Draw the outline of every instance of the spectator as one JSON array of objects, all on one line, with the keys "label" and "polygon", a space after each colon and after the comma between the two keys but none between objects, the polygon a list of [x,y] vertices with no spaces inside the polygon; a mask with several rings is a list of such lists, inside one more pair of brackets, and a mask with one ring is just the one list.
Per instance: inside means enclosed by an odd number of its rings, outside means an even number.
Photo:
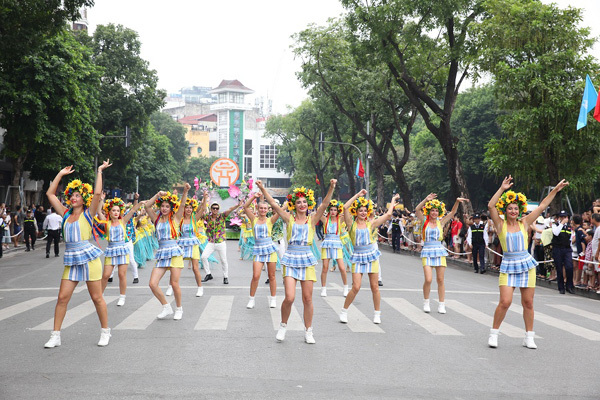
[{"label": "spectator", "polygon": [[577,256],[572,260],[573,266],[575,273],[574,284],[578,287],[585,288],[588,286],[583,283],[582,279],[585,255],[585,249],[586,245],[585,240],[585,232],[581,225],[582,225],[582,219],[580,215],[574,215],[572,221],[572,232],[573,230],[572,248]]},{"label": "spectator", "polygon": [[43,229],[47,231],[46,258],[49,258],[49,255],[52,242],[54,242],[54,249],[55,257],[59,257],[59,248],[60,234],[62,223],[62,218],[56,213],[52,207],[51,213],[45,220],[43,225]]},{"label": "spectator", "polygon": [[467,240],[472,247],[472,260],[475,273],[479,273],[482,274],[486,272],[485,257],[485,248],[486,246],[484,238],[484,234],[485,224],[482,222],[481,215],[476,213],[473,217],[473,223],[470,227],[470,233],[467,238]]},{"label": "spectator", "polygon": [[[557,275],[557,282],[559,293],[564,294],[565,290],[574,295],[573,274],[573,268],[571,242],[571,227],[569,221],[569,214],[563,210],[558,215],[559,221],[551,228],[554,236],[552,240],[553,249],[552,253]],[[563,276],[563,267],[566,275],[566,285]]]},{"label": "spectator", "polygon": [[393,211],[391,222],[392,243],[393,253],[400,252],[401,223],[401,219],[399,216],[397,211]]},{"label": "spectator", "polygon": [[3,250],[4,246],[3,242],[6,224],[4,219],[5,215],[4,210],[3,208],[0,208],[0,258],[4,257],[3,256]]},{"label": "spectator", "polygon": [[467,238],[471,236],[471,231],[472,219],[468,214],[464,214],[462,223],[463,223],[459,233],[462,245],[460,253],[466,253],[467,262],[472,263],[471,246],[472,248],[470,241],[467,241]]},{"label": "spectator", "polygon": [[[33,210],[28,210],[23,222],[24,240],[26,247],[26,251],[35,250],[35,243],[37,235],[37,226],[36,222],[34,218]],[[31,247],[30,244],[30,239],[31,241]]]},{"label": "spectator", "polygon": [[[460,249],[461,241],[460,235],[459,235],[463,225],[460,219],[460,217],[457,213],[454,217],[451,223],[451,227],[450,228],[451,232],[452,246],[454,249],[454,253],[460,253]],[[454,259],[460,258],[458,254],[453,255]]]},{"label": "spectator", "polygon": [[12,218],[13,224],[13,234],[12,239],[14,247],[18,247],[18,241],[22,234],[22,226],[24,218],[20,205],[17,205],[14,213]]},{"label": "spectator", "polygon": [[4,229],[4,234],[2,246],[6,251],[9,247],[9,243],[11,243],[11,218],[9,209],[5,207],[4,209],[3,216],[5,228]]},{"label": "spectator", "polygon": [[43,235],[43,223],[47,215],[44,210],[43,206],[39,205],[35,210],[34,215],[36,221],[38,233],[38,237],[42,237]]},{"label": "spectator", "polygon": [[533,236],[530,251],[535,260],[539,262],[537,269],[537,274],[539,278],[546,278],[546,271],[545,264],[540,262],[544,261],[544,252],[542,243],[541,238],[543,232],[546,227],[544,218],[541,216],[539,216],[534,224],[530,227],[533,233]]},{"label": "spectator", "polygon": [[587,290],[597,290],[596,284],[597,266],[593,262],[593,258],[592,243],[594,232],[590,229],[586,231],[585,242],[586,240],[585,255],[585,260],[590,262],[585,264],[584,271],[584,280],[587,285]]}]

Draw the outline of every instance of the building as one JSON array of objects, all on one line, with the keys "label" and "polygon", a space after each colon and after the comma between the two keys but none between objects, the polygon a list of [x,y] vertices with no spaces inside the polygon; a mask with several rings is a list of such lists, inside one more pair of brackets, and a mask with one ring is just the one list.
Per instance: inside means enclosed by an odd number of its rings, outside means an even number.
[{"label": "building", "polygon": [[84,7],[80,9],[80,18],[72,23],[72,28],[74,32],[85,30],[83,31],[88,31],[89,24],[88,21],[87,8]]},{"label": "building", "polygon": [[202,156],[209,157],[209,134],[217,130],[217,114],[202,114],[189,116],[178,119],[178,122],[182,124],[187,130],[185,137],[189,144],[189,157],[198,157]]}]

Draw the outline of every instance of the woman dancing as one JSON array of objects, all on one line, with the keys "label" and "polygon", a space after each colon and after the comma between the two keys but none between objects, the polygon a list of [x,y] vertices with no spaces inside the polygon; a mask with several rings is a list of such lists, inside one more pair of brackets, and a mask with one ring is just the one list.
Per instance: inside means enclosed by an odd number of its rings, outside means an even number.
[{"label": "woman dancing", "polygon": [[[180,224],[180,238],[178,241],[178,245],[182,248],[184,260],[190,260],[192,264],[192,268],[197,285],[196,297],[200,297],[203,296],[202,278],[199,268],[199,262],[201,254],[200,249],[200,241],[197,236],[197,224],[195,215],[198,208],[198,200],[191,198],[187,198],[184,209],[183,217]],[[206,207],[206,197],[202,201],[201,207]],[[168,288],[172,290],[172,285]]]},{"label": "woman dancing", "polygon": [[327,216],[322,217],[321,220],[324,226],[324,239],[322,243],[321,256],[323,264],[321,275],[321,284],[322,282],[321,296],[326,298],[327,294],[326,283],[330,260],[335,261],[339,267],[343,284],[343,296],[346,297],[349,291],[345,265],[343,258],[343,246],[341,238],[343,229],[342,222],[340,215],[343,211],[343,204],[337,200],[332,200],[327,207]]},{"label": "woman dancing", "polygon": [[381,312],[380,307],[381,297],[379,289],[379,264],[378,260],[381,254],[375,244],[376,239],[373,234],[384,223],[392,217],[395,203],[399,197],[399,193],[394,195],[386,212],[371,222],[369,218],[373,213],[374,205],[372,201],[365,198],[367,191],[363,189],[344,204],[344,218],[347,226],[350,226],[350,236],[354,247],[354,251],[351,258],[352,266],[352,289],[348,294],[339,317],[342,323],[348,323],[348,308],[352,303],[360,289],[363,274],[367,272],[372,293],[374,308],[374,317],[373,321],[376,325],[381,323]]},{"label": "woman dancing", "polygon": [[[527,209],[527,199],[525,195],[509,190],[513,184],[513,179],[510,175],[503,180],[500,187],[488,204],[488,210],[499,237],[503,252],[503,257],[500,267],[499,287],[500,299],[494,314],[493,325],[490,331],[488,345],[493,348],[498,347],[498,338],[500,326],[512,301],[514,290],[516,286],[520,288],[526,334],[522,346],[536,350],[537,346],[534,341],[535,333],[533,329],[534,317],[533,300],[535,291],[537,262],[527,250],[528,244],[528,229],[550,204],[558,192],[569,184],[565,180],[561,180],[541,203],[528,216],[521,216]],[[504,219],[500,218],[500,214],[504,215]]]},{"label": "woman dancing", "polygon": [[99,248],[89,243],[93,230],[93,218],[88,209],[97,210],[102,190],[102,171],[112,165],[107,159],[98,167],[95,187],[93,193],[90,185],[77,179],[70,182],[65,191],[66,202],[69,208],[65,208],[55,194],[62,177],[74,173],[73,165],[62,169],[51,183],[46,194],[51,205],[58,214],[63,216],[62,228],[66,247],[64,255],[64,268],[54,315],[54,325],[50,340],[45,344],[45,348],[53,348],[61,345],[61,337],[60,330],[66,314],[68,304],[75,288],[80,281],[85,281],[91,298],[95,306],[101,325],[101,336],[97,346],[104,346],[108,345],[111,335],[108,325],[107,307],[103,297],[102,282],[102,265],[99,257],[103,254]]},{"label": "woman dancing", "polygon": [[255,182],[267,201],[287,225],[287,233],[288,247],[282,258],[285,297],[281,307],[281,322],[276,337],[277,341],[282,342],[285,338],[288,320],[295,297],[296,282],[300,280],[304,308],[305,342],[309,344],[315,344],[312,325],[313,311],[312,295],[313,284],[316,280],[315,266],[318,262],[311,249],[315,233],[315,226],[319,221],[331,199],[337,180],[331,179],[328,192],[322,203],[312,217],[308,215],[308,210],[313,209],[315,205],[314,194],[312,190],[307,190],[303,187],[294,189],[292,194],[288,195],[287,205],[289,210],[296,214],[287,213],[278,205],[264,187],[261,181]]}]

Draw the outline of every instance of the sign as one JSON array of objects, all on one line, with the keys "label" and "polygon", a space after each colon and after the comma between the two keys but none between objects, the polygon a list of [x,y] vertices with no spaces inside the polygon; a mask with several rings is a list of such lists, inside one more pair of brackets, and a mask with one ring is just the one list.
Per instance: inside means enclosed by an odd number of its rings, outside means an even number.
[{"label": "sign", "polygon": [[228,187],[235,183],[238,179],[240,175],[240,171],[238,165],[232,160],[228,158],[218,158],[212,165],[210,169],[210,175],[212,182],[219,186],[224,187]]}]

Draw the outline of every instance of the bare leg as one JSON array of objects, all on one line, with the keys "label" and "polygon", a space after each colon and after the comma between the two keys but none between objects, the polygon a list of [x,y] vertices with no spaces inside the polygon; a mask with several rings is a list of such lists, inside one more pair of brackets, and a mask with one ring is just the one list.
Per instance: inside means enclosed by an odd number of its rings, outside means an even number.
[{"label": "bare leg", "polygon": [[65,279],[61,280],[57,302],[55,307],[54,322],[54,331],[60,331],[64,318],[66,314],[68,304],[75,288],[76,288],[78,282]]},{"label": "bare leg", "polygon": [[177,308],[178,307],[181,307],[182,303],[181,302],[181,289],[179,283],[182,268],[175,268],[171,267],[170,270],[170,285],[172,286]]},{"label": "bare leg", "polygon": [[197,259],[192,259],[191,261],[193,273],[194,273],[195,279],[198,287],[201,287],[202,285],[201,280],[202,282],[202,279],[199,267],[199,260]]},{"label": "bare leg", "polygon": [[291,310],[292,305],[295,299],[295,295],[296,279],[289,277],[284,277],[284,283],[285,297],[281,305],[281,322],[287,324]]},{"label": "bare leg", "polygon": [[89,281],[86,282],[90,296],[94,304],[100,321],[101,327],[105,329],[108,328],[108,322],[107,307],[104,298],[103,299],[102,285],[101,281]]},{"label": "bare leg", "polygon": [[314,311],[312,298],[313,286],[313,281],[308,280],[300,282],[302,291],[302,297],[304,308],[304,322],[306,329],[312,326],[313,313]]},{"label": "bare leg", "polygon": [[438,294],[439,300],[440,302],[444,302],[445,298],[445,284],[444,279],[446,267],[436,267],[436,278],[438,289]]},{"label": "bare leg", "polygon": [[254,297],[258,286],[260,277],[261,275],[263,263],[258,261],[253,261],[253,273],[250,285],[250,297]]},{"label": "bare leg", "polygon": [[381,294],[380,294],[378,282],[378,274],[376,273],[369,273],[368,275],[371,289],[373,298],[373,302],[375,311],[380,311]]},{"label": "bare leg", "polygon": [[114,265],[105,265],[103,271],[101,282],[102,282],[102,287],[103,293],[106,288],[108,283],[108,279],[109,279],[114,269]]},{"label": "bare leg", "polygon": [[267,265],[267,270],[269,279],[270,293],[272,297],[276,296],[276,291],[277,285],[275,273],[276,269],[276,262],[268,262]]},{"label": "bare leg", "polygon": [[499,329],[501,324],[505,317],[506,313],[512,302],[514,288],[506,286],[500,286],[500,300],[494,314],[493,325],[493,329]]},{"label": "bare leg", "polygon": [[344,286],[347,285],[347,278],[345,265],[343,259],[336,259],[342,279],[343,284]]},{"label": "bare leg", "polygon": [[424,277],[423,292],[424,299],[429,299],[432,280],[432,267],[428,266],[423,266]]},{"label": "bare leg", "polygon": [[120,291],[120,295],[124,295],[126,294],[127,284],[127,272],[128,264],[123,264],[118,266],[119,285]]},{"label": "bare leg", "polygon": [[352,288],[349,292],[345,300],[344,305],[344,309],[348,309],[348,308],[352,303],[359,291],[361,286],[362,277],[362,273],[353,273],[352,276]]},{"label": "bare leg", "polygon": [[150,286],[152,292],[162,305],[166,305],[167,303],[166,299],[162,291],[159,286],[160,281],[165,274],[168,268],[154,268],[152,271],[149,283],[149,288]]},{"label": "bare leg", "polygon": [[329,259],[324,259],[322,260],[323,264],[321,275],[321,283],[322,287],[325,287],[326,286],[327,274],[329,267]]},{"label": "bare leg", "polygon": [[523,308],[523,315],[526,331],[533,331],[534,319],[534,315],[533,300],[534,296],[535,288],[520,288],[521,294],[521,301]]}]

